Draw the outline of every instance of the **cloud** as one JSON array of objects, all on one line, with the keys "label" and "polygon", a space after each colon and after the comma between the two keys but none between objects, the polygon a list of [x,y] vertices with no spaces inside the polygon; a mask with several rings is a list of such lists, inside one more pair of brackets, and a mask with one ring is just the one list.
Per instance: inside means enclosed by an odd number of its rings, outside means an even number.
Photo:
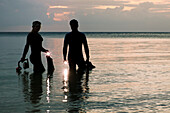
[{"label": "cloud", "polygon": [[169,22],[170,16],[170,0],[150,0],[148,3],[148,0],[106,0],[50,0],[52,1],[47,0],[43,0],[39,1],[35,0],[0,0],[0,19],[1,17],[0,26],[0,31],[7,30],[13,30],[17,29],[28,31],[29,26],[30,27],[33,20],[41,20],[43,25],[42,30],[47,31],[68,31],[69,28],[68,23],[70,19],[75,18],[79,20],[80,24],[80,29],[84,31],[170,31],[170,26]]},{"label": "cloud", "polygon": [[[89,14],[85,17],[84,18],[80,18],[81,21],[85,21],[90,20],[86,23],[90,23],[88,25],[90,26],[88,29],[87,25],[83,28],[85,31],[90,29],[91,28],[92,31],[96,30],[97,31],[139,31],[168,31],[170,30],[169,25],[169,19],[166,15],[153,12],[153,9],[151,8],[157,8],[158,6],[151,2],[144,2],[146,3],[141,3],[137,5],[129,10],[125,10],[125,6],[120,6],[109,8],[102,8],[99,10],[95,10],[94,14]],[[91,26],[94,25],[96,26]]]},{"label": "cloud", "polygon": [[73,12],[64,12],[62,13],[54,13],[54,17],[53,20],[56,21],[61,21],[68,20],[68,15],[73,14],[75,13]]},{"label": "cloud", "polygon": [[113,9],[117,7],[118,6],[111,5],[113,6],[109,5],[105,5],[101,6],[92,7],[95,9],[109,9],[107,8]]},{"label": "cloud", "polygon": [[[63,12],[74,12],[74,13],[67,15],[67,19],[59,19],[64,21],[73,17],[82,16],[87,16],[93,14],[93,15],[96,14],[96,16],[99,12],[103,13],[103,17],[105,15],[105,11],[106,9],[108,14],[111,10],[113,12],[112,15],[113,13],[112,17],[115,14],[120,13],[120,14],[124,13],[124,11],[130,11],[132,15],[133,14],[148,14],[148,12],[152,13],[154,10],[154,13],[159,12],[165,12],[169,11],[169,9],[161,8],[157,8],[161,1],[158,1],[150,0],[154,2],[145,2],[148,0],[140,0],[142,1],[134,0],[107,0],[107,2],[104,0],[99,0],[101,1],[95,0],[86,0],[81,1],[77,0],[69,0],[66,2],[60,2],[62,1],[56,2],[52,2],[54,8],[49,8],[47,12],[53,17],[54,14],[57,13],[61,14]],[[126,16],[127,14],[128,16],[129,12],[127,12]],[[167,0],[163,1],[165,2]],[[163,4],[162,6],[164,6]],[[166,7],[168,7],[167,5]],[[100,15],[102,15],[101,13]],[[168,4],[168,1],[167,2]]]},{"label": "cloud", "polygon": [[49,6],[50,9],[57,8],[68,8],[68,6]]}]

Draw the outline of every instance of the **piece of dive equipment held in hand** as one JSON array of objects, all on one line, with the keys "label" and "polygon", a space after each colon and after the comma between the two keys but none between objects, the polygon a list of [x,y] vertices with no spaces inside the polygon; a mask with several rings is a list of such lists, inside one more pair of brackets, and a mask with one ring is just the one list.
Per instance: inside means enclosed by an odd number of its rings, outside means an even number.
[{"label": "piece of dive equipment held in hand", "polygon": [[20,72],[22,70],[22,66],[21,68],[20,63],[24,63],[23,64],[23,68],[25,69],[29,68],[29,63],[28,59],[26,59],[22,62],[21,60],[19,61],[18,62],[18,67],[16,68],[16,72]]},{"label": "piece of dive equipment held in hand", "polygon": [[51,58],[51,54],[48,50],[48,52],[46,52],[47,64],[47,70],[48,70],[47,74],[53,74],[54,70],[55,70],[53,62],[53,59]]}]

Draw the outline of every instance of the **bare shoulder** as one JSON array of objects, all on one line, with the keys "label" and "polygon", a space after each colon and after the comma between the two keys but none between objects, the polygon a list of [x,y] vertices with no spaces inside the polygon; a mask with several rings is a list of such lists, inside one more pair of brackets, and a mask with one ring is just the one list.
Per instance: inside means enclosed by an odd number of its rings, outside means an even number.
[{"label": "bare shoulder", "polygon": [[86,37],[84,33],[83,32],[79,32],[79,34],[80,36],[85,38]]}]

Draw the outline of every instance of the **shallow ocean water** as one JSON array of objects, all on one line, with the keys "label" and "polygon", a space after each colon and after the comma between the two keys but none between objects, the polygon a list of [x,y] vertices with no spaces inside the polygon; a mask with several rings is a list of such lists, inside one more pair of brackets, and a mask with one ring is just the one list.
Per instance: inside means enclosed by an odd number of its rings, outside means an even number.
[{"label": "shallow ocean water", "polygon": [[[166,38],[125,38],[88,38],[88,42],[90,50],[90,60],[96,67],[96,68],[82,75],[82,77],[75,82],[72,83],[72,86],[68,86],[68,66],[63,64],[62,53],[63,38],[44,38],[44,47],[51,51],[55,67],[55,70],[52,77],[47,77],[47,72],[43,73],[42,76],[36,76],[32,74],[32,67],[30,63],[30,68],[24,71],[19,75],[14,71],[17,66],[17,63],[21,56],[26,39],[20,36],[16,37],[2,36],[0,38],[1,51],[0,56],[0,90],[1,88],[0,97],[0,108],[2,113],[13,112],[11,113],[34,112],[43,112],[52,113],[56,112],[61,113],[73,112],[94,113],[102,113],[106,112],[111,113],[130,113],[134,112],[155,113],[166,113],[170,112],[170,47],[170,39]],[[46,66],[46,61],[45,54],[42,53],[42,58],[45,68]]]}]

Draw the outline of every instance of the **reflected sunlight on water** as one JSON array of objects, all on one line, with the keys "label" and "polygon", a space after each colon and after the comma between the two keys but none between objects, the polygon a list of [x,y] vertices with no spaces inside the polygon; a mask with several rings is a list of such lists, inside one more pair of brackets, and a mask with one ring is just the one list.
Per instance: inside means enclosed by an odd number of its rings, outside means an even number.
[{"label": "reflected sunlight on water", "polygon": [[64,69],[64,81],[68,81],[68,69]]},{"label": "reflected sunlight on water", "polygon": [[68,92],[68,69],[64,69],[64,75],[63,86],[64,90],[63,88],[65,94],[66,93]]},{"label": "reflected sunlight on water", "polygon": [[50,97],[49,99],[50,91],[50,81],[48,77],[47,79],[47,90],[46,88],[47,92],[47,96],[46,99],[47,97],[47,102],[50,103]]},{"label": "reflected sunlight on water", "polygon": [[[110,39],[100,40],[90,39],[92,59],[97,68],[93,72],[90,78],[91,82],[90,88],[90,92],[93,92],[91,98],[89,98],[91,108],[93,112],[97,112],[101,110],[105,112],[166,112],[170,112],[170,105],[169,101],[170,83],[169,84],[170,78],[170,48],[168,47],[170,44],[170,39]],[[101,107],[101,109],[94,110],[93,109]]]},{"label": "reflected sunlight on water", "polygon": [[[1,61],[0,59],[1,67],[1,96],[0,94],[1,100],[0,104],[1,108],[1,112],[21,112],[19,111],[28,112],[45,112],[49,113],[53,112],[64,113],[74,112],[91,113],[130,113],[134,112],[153,113],[166,113],[170,112],[170,46],[170,39],[161,39],[157,38],[155,39],[143,38],[139,39],[135,38],[124,38],[126,39],[118,38],[88,38],[88,40],[90,51],[90,61],[97,67],[91,71],[87,71],[75,74],[70,74],[68,70],[68,64],[64,64],[62,55],[63,39],[61,38],[45,38],[43,44],[52,53],[52,57],[54,62],[55,70],[52,77],[47,76],[46,71],[42,76],[32,76],[31,72],[32,68],[30,63],[30,68],[27,73],[16,76],[14,67],[16,66],[17,61],[20,57],[22,49],[20,49],[22,44],[18,45],[18,40],[12,42],[17,44],[16,49],[12,46],[3,50],[5,55],[0,55]],[[43,62],[46,68],[46,58],[44,54],[42,58]],[[17,55],[14,51],[13,50],[17,51]]]},{"label": "reflected sunlight on water", "polygon": [[[89,73],[84,74],[85,78],[84,77],[77,81],[77,75],[71,78],[71,83],[69,80],[68,64],[64,64],[62,61],[62,46],[58,46],[56,51],[52,49],[56,47],[56,43],[62,42],[62,39],[57,39],[47,40],[50,45],[51,50],[54,56],[53,56],[55,64],[56,71],[54,72],[53,83],[53,87],[60,86],[51,91],[47,88],[47,101],[49,104],[50,111],[67,112],[86,112],[90,113],[101,112],[170,112],[170,102],[169,104],[170,97],[170,82],[169,84],[170,78],[170,48],[167,47],[170,45],[170,39],[103,39],[95,39],[91,38],[88,39],[90,51],[91,61],[97,67]],[[60,110],[54,107],[56,103],[60,103],[59,107],[64,106]],[[59,97],[56,102],[55,96]],[[54,95],[49,97],[49,93]],[[48,81],[47,82],[47,86],[49,86]],[[63,81],[63,84],[60,83]]]}]

